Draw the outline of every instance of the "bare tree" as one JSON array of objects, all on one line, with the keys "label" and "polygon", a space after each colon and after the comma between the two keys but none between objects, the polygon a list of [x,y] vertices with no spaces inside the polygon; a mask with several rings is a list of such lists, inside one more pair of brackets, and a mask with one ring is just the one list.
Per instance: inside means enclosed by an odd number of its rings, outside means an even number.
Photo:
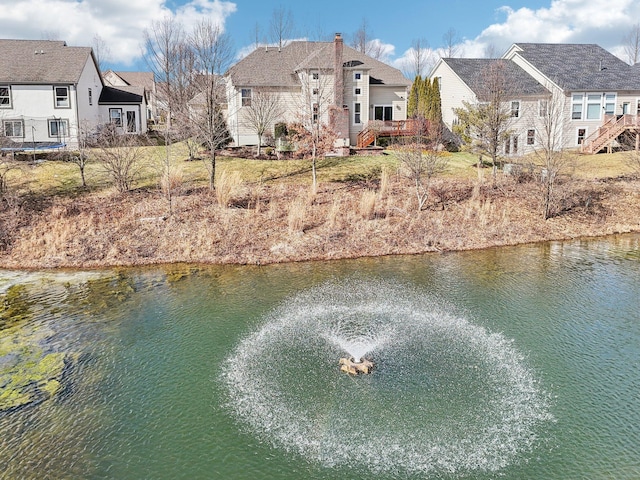
[{"label": "bare tree", "polygon": [[253,43],[254,49],[255,49],[259,48],[262,43],[266,43],[262,37],[261,36],[261,30],[260,23],[256,22],[250,32],[251,34],[251,42]]},{"label": "bare tree", "polygon": [[458,57],[462,55],[461,39],[457,31],[452,27],[446,31],[442,38],[443,44],[440,50],[440,56],[444,58],[453,58]]},{"label": "bare tree", "polygon": [[445,171],[448,165],[448,158],[442,147],[442,142],[439,136],[434,137],[430,143],[426,145],[427,139],[424,134],[427,130],[426,120],[422,119],[415,120],[418,124],[423,123],[422,125],[417,125],[417,130],[418,134],[414,137],[408,137],[397,151],[396,155],[402,167],[403,172],[406,177],[410,179],[413,184],[415,194],[417,202],[417,212],[421,211],[424,207],[429,198],[430,188],[431,182],[435,176]]},{"label": "bare tree", "polygon": [[540,179],[542,202],[542,212],[544,220],[550,218],[557,212],[558,202],[556,187],[559,176],[564,173],[568,173],[575,163],[575,153],[567,150],[564,146],[563,136],[568,127],[568,123],[564,112],[565,106],[564,94],[555,90],[549,85],[548,89],[553,92],[548,98],[539,102],[540,107],[538,112],[535,138],[536,144],[535,153],[543,168]]},{"label": "bare tree", "polygon": [[90,161],[89,149],[93,133],[94,135],[94,130],[91,126],[88,121],[84,120],[80,122],[78,130],[78,151],[72,153],[69,159],[70,162],[75,164],[79,169],[81,178],[81,185],[84,189],[87,187],[85,173],[86,167]]},{"label": "bare tree", "polygon": [[368,54],[368,44],[370,41],[370,33],[368,27],[368,23],[366,19],[367,18],[363,18],[360,26],[352,36],[352,40],[350,46],[361,53]]},{"label": "bare tree", "polygon": [[287,41],[293,36],[294,25],[293,16],[290,9],[286,9],[282,6],[281,6],[273,10],[269,28],[271,42],[277,44],[279,49],[285,46]]},{"label": "bare tree", "polygon": [[111,52],[108,44],[99,34],[95,34],[92,41],[92,47],[94,55],[98,64],[99,71],[103,73],[106,67],[106,63],[110,61],[111,56]]},{"label": "bare tree", "polygon": [[403,67],[403,72],[406,77],[410,79],[413,79],[419,76],[422,77],[433,64],[433,53],[429,45],[427,40],[420,38],[418,39],[413,39],[410,49],[407,52]]},{"label": "bare tree", "polygon": [[624,36],[622,40],[623,44],[624,52],[627,57],[627,61],[630,65],[634,65],[640,61],[640,24],[636,22],[631,28],[629,32]]},{"label": "bare tree", "polygon": [[95,151],[96,159],[106,174],[113,182],[118,192],[123,193],[128,191],[132,188],[134,183],[140,175],[144,167],[137,136],[119,133],[117,127],[113,124],[107,124],[101,131],[97,143],[98,145]]},{"label": "bare tree", "polygon": [[222,109],[226,102],[225,84],[222,75],[227,69],[233,58],[232,45],[229,38],[219,25],[215,24],[208,18],[196,25],[190,39],[190,43],[194,52],[196,63],[196,69],[200,74],[197,79],[197,88],[200,101],[192,110],[194,125],[197,130],[197,137],[207,146],[209,154],[205,162],[209,175],[209,190],[215,190],[216,151],[228,144],[231,140],[223,114]]},{"label": "bare tree", "polygon": [[477,102],[471,102],[463,101],[463,107],[454,109],[460,123],[456,129],[457,133],[461,134],[469,147],[481,155],[486,154],[491,158],[495,177],[502,147],[510,132],[512,124],[515,119],[510,101],[514,98],[518,89],[516,80],[509,75],[507,62],[500,60],[489,61],[480,72],[480,81],[476,90]]},{"label": "bare tree", "polygon": [[281,119],[285,111],[281,101],[279,93],[277,92],[253,88],[252,93],[251,104],[246,107],[246,111],[244,115],[244,122],[258,137],[258,149],[257,154],[261,155],[261,148],[265,132],[274,126],[275,122]]}]

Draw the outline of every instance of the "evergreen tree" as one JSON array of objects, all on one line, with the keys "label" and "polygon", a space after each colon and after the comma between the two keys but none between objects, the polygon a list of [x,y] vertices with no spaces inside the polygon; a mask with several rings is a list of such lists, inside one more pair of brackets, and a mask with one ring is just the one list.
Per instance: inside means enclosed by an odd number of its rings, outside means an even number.
[{"label": "evergreen tree", "polygon": [[407,110],[407,114],[408,118],[413,118],[417,115],[418,109],[419,90],[420,90],[422,82],[422,78],[419,74],[415,78],[411,88],[408,100]]},{"label": "evergreen tree", "polygon": [[427,77],[422,81],[418,95],[418,116],[422,118],[428,119],[430,114],[429,94],[431,86],[431,80]]}]

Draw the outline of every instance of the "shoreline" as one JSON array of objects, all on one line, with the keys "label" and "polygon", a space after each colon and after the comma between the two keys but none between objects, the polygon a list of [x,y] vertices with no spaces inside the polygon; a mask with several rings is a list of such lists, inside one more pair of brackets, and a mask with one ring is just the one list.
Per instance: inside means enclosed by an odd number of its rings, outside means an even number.
[{"label": "shoreline", "polygon": [[261,265],[313,261],[347,260],[355,258],[467,251],[554,241],[566,241],[640,232],[640,181],[633,179],[620,178],[597,180],[573,180],[565,185],[563,211],[551,219],[543,220],[538,213],[534,185],[505,180],[497,187],[486,184],[477,192],[472,182],[447,179],[433,185],[434,191],[440,191],[425,210],[417,212],[404,184],[394,184],[385,193],[378,192],[371,208],[362,207],[365,188],[333,183],[322,184],[316,194],[309,194],[308,187],[297,185],[262,187],[260,192],[243,191],[229,208],[221,208],[207,191],[190,192],[177,198],[171,215],[165,215],[166,201],[158,192],[139,191],[124,195],[106,197],[92,194],[76,198],[54,198],[46,207],[25,213],[25,209],[13,211],[16,228],[7,248],[0,252],[0,269],[29,271],[60,269],[86,270],[183,264],[196,265]]}]

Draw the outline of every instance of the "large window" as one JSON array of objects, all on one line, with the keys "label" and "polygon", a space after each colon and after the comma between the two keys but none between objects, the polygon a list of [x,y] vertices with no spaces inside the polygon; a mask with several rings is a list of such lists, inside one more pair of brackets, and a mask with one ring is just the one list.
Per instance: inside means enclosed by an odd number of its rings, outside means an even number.
[{"label": "large window", "polygon": [[374,120],[392,121],[392,116],[393,110],[392,106],[383,106],[376,105],[374,108]]},{"label": "large window", "polygon": [[586,120],[598,120],[601,118],[602,98],[602,94],[588,94],[587,99]]},{"label": "large window", "polygon": [[109,118],[111,123],[117,127],[122,127],[123,123],[122,114],[122,109],[118,108],[110,108],[109,111]]},{"label": "large window", "polygon": [[0,108],[11,108],[11,91],[10,86],[0,86]]},{"label": "large window", "polygon": [[251,106],[252,92],[250,88],[245,88],[241,89],[241,106]]},{"label": "large window", "polygon": [[68,124],[67,120],[59,119],[51,119],[48,121],[49,131],[49,136],[58,138],[67,137],[68,135]]},{"label": "large window", "polygon": [[54,87],[55,103],[56,108],[70,108],[69,87],[63,86],[65,87]]},{"label": "large window", "polygon": [[361,124],[361,103],[357,102],[355,103],[354,104],[354,124]]},{"label": "large window", "polygon": [[8,137],[24,137],[24,126],[22,120],[5,120],[3,123],[3,127],[4,135]]},{"label": "large window", "polygon": [[609,93],[605,94],[605,114],[608,115],[614,115],[615,113],[616,95],[615,93]]}]

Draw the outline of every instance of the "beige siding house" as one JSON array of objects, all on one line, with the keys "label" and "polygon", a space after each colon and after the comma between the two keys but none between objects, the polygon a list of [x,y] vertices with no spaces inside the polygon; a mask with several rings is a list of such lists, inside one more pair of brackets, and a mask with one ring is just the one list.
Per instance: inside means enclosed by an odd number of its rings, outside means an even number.
[{"label": "beige siding house", "polygon": [[[640,133],[638,118],[640,111],[640,77],[635,69],[596,44],[551,44],[519,43],[511,46],[501,59],[440,59],[429,76],[440,79],[443,121],[451,128],[456,122],[454,110],[463,106],[462,101],[476,102],[478,90],[477,78],[489,62],[508,62],[513,75],[512,81],[516,88],[509,102],[517,102],[521,115],[512,125],[512,139],[505,143],[504,154],[509,155],[520,155],[535,150],[541,124],[541,115],[545,110],[545,102],[553,101],[564,113],[561,120],[560,138],[557,143],[564,148],[582,147],[588,151],[597,151],[615,143],[619,135],[624,132]],[[513,148],[513,139],[516,139],[517,149]]]},{"label": "beige siding house", "polygon": [[258,48],[231,68],[226,75],[227,97],[228,102],[227,119],[229,128],[236,145],[256,145],[259,139],[246,120],[247,110],[251,108],[252,97],[259,93],[268,92],[280,98],[281,117],[270,125],[268,131],[273,134],[274,123],[304,122],[308,119],[329,124],[338,134],[337,146],[356,145],[358,135],[370,120],[378,119],[391,121],[406,120],[408,89],[411,83],[400,71],[344,45],[341,35],[337,34],[333,42],[293,42],[281,48],[275,47]]}]

